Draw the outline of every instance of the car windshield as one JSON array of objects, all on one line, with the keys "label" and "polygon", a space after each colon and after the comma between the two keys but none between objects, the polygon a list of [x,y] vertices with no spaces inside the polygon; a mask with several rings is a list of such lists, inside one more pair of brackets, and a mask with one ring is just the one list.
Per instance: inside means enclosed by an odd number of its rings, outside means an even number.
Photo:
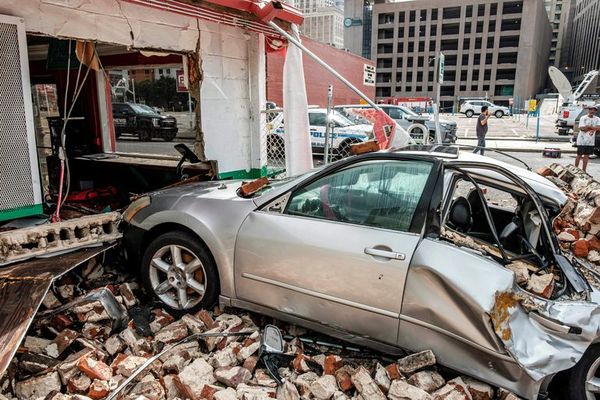
[{"label": "car windshield", "polygon": [[136,113],[145,114],[155,114],[155,112],[151,107],[141,104],[129,104],[134,110]]},{"label": "car windshield", "polygon": [[338,126],[345,127],[356,125],[352,121],[343,115],[339,112],[334,110],[333,115],[333,120]]},{"label": "car windshield", "polygon": [[418,114],[409,108],[402,106],[398,106],[403,112],[411,116],[419,116],[419,114]]}]

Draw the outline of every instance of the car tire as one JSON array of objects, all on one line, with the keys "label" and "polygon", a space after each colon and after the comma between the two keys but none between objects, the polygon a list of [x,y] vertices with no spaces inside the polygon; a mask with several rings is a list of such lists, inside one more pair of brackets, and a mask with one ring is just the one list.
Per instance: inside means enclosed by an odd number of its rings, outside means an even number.
[{"label": "car tire", "polygon": [[[140,272],[143,284],[148,293],[163,304],[168,311],[175,313],[192,313],[202,309],[210,309],[216,305],[220,291],[220,286],[217,268],[212,256],[209,251],[197,238],[190,234],[182,231],[171,231],[158,236],[147,246],[142,258]],[[179,253],[180,262],[176,268],[173,253]]]},{"label": "car tire", "polygon": [[472,118],[474,114],[475,113],[471,110],[469,110],[465,112],[466,117],[468,118]]},{"label": "car tire", "polygon": [[168,133],[163,136],[163,140],[166,142],[170,142],[174,140],[176,136],[176,134],[174,133]]},{"label": "car tire", "polygon": [[499,110],[495,112],[495,117],[501,119],[499,118],[503,118],[504,114],[504,112],[500,110]]},{"label": "car tire", "polygon": [[152,136],[150,132],[146,130],[142,130],[138,132],[138,137],[139,141],[145,142],[150,141],[152,140]]},{"label": "car tire", "polygon": [[568,384],[566,388],[568,398],[572,400],[588,400],[588,394],[591,394],[591,398],[594,398],[594,393],[589,393],[586,389],[586,382],[591,378],[595,377],[599,388],[600,388],[600,344],[594,344],[587,349],[579,361],[570,371],[568,379]]}]

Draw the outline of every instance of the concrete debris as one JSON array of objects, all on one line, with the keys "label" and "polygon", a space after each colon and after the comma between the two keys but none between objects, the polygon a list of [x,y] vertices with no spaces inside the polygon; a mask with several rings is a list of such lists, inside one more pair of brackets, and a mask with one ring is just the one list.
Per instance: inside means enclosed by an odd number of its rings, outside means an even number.
[{"label": "concrete debris", "polygon": [[[457,400],[462,386],[474,400],[498,400],[490,386],[465,377],[463,386],[448,381],[435,369],[436,359],[430,350],[409,355],[391,364],[370,356],[361,360],[343,353],[328,354],[328,346],[308,346],[297,337],[286,342],[286,356],[290,359],[277,366],[284,383],[280,387],[259,360],[260,329],[255,323],[260,319],[248,314],[234,314],[221,311],[210,312],[205,310],[176,317],[159,308],[152,309],[144,304],[140,285],[109,266],[92,259],[83,269],[81,276],[61,278],[43,307],[60,310],[46,315],[42,309],[41,317],[33,323],[13,362],[14,377],[11,384],[0,386],[0,399],[89,400],[104,400],[128,378],[134,377],[118,398],[128,400],[258,400],[269,399],[298,400],[304,399],[337,400],[383,400],[388,399],[431,400],[438,394],[445,399]],[[111,293],[127,313],[127,319],[122,325],[114,326],[114,319],[104,314],[104,308],[98,300],[78,301],[88,294],[101,288]],[[201,338],[178,344],[155,360],[137,375],[141,366],[165,348],[194,334],[206,332],[237,332],[250,331],[247,336]],[[310,336],[308,331],[290,325],[282,328],[288,335],[292,332]],[[83,276],[94,279],[98,286],[88,285]]]},{"label": "concrete debris", "polygon": [[[595,180],[588,174],[572,165],[565,165],[553,164],[547,167],[552,173],[553,177],[549,178],[563,190],[569,199],[559,214],[553,221],[553,229],[557,236],[562,249],[572,254],[596,273],[600,273],[600,183]],[[596,275],[583,268],[579,268],[593,286],[600,289],[600,279]]]}]

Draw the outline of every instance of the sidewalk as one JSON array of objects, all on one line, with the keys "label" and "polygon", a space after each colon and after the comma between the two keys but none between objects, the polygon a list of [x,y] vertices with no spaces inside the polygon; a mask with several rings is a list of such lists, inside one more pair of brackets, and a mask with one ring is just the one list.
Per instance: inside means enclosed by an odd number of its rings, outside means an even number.
[{"label": "sidewalk", "polygon": [[[576,149],[570,142],[544,141],[535,142],[535,140],[527,139],[492,138],[486,138],[486,147],[492,149],[510,152],[541,152],[547,148],[560,149],[563,154],[569,154],[576,153]],[[473,146],[477,146],[477,140],[474,138],[459,138],[456,143],[459,144]]]}]

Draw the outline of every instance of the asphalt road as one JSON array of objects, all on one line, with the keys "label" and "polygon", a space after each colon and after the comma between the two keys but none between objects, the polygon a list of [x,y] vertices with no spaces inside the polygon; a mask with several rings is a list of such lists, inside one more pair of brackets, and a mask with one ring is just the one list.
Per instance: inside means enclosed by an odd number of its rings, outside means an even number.
[{"label": "asphalt road", "polygon": [[[492,116],[489,120],[488,137],[498,137],[514,139],[527,138],[535,138],[537,133],[537,117],[530,117],[529,121],[525,115],[520,116],[504,117],[499,119]],[[476,133],[477,115],[470,119],[461,114],[442,114],[439,118],[457,122],[457,134],[458,138],[476,138]],[[556,132],[555,124],[556,116],[541,116],[539,133],[540,137],[551,138],[566,138],[566,136],[559,136]]]}]

